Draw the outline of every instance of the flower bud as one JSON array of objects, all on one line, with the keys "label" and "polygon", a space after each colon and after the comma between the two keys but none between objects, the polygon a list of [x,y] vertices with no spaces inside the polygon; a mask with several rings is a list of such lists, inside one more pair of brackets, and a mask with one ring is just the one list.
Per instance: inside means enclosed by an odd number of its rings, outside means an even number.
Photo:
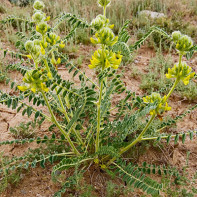
[{"label": "flower bud", "polygon": [[98,31],[104,27],[107,23],[108,22],[109,24],[109,20],[107,19],[106,18],[106,17],[102,15],[98,15],[91,23],[91,25],[94,29]]},{"label": "flower bud", "polygon": [[38,45],[40,46],[41,41],[37,39],[36,38],[33,42],[35,47],[35,45]]},{"label": "flower bud", "polygon": [[176,46],[176,49],[184,54],[185,52],[189,51],[192,46],[193,46],[193,42],[191,38],[190,37],[186,35],[182,35],[180,31],[176,31],[172,33],[172,37],[174,42],[175,42]]},{"label": "flower bud", "polygon": [[34,42],[29,40],[25,43],[25,49],[29,52],[31,52],[34,46]]},{"label": "flower bud", "polygon": [[32,18],[35,23],[39,23],[45,19],[44,14],[38,11],[38,12],[35,13],[32,17]]},{"label": "flower bud", "polygon": [[91,42],[94,44],[104,44],[109,46],[113,46],[118,40],[118,37],[115,37],[115,36],[111,29],[107,27],[103,27],[105,28],[102,28],[99,32],[95,34],[96,39],[91,38]]},{"label": "flower bud", "polygon": [[103,7],[105,7],[109,6],[109,5],[111,1],[112,0],[98,0],[98,4]]},{"label": "flower bud", "polygon": [[33,8],[34,6],[34,9],[38,10],[42,10],[45,6],[43,2],[39,0],[36,0],[34,3]]},{"label": "flower bud", "polygon": [[172,34],[173,41],[176,42],[180,39],[181,35],[181,32],[179,31],[174,31]]}]

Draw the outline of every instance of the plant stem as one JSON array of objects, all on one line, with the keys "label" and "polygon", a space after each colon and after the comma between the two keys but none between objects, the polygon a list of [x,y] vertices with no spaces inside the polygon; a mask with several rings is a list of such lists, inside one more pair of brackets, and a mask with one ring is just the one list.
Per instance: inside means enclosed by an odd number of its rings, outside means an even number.
[{"label": "plant stem", "polygon": [[106,7],[107,6],[103,7],[103,15],[106,16]]},{"label": "plant stem", "polygon": [[[60,95],[58,93],[58,98],[62,109],[68,123],[70,122],[70,119],[66,110],[64,106]],[[80,133],[73,128],[71,128],[71,132],[72,130],[75,134],[77,138],[81,145],[82,144],[84,147],[85,145],[81,137]],[[55,89],[57,93],[57,88],[55,88]]]},{"label": "plant stem", "polygon": [[[58,93],[57,97],[58,95],[58,99],[60,103],[60,105],[62,109],[61,112],[62,110],[62,112],[65,116],[68,123],[70,122],[70,119],[66,110],[64,106],[60,95]],[[86,145],[84,144],[82,139],[80,133],[78,132],[74,129],[71,130],[75,133],[75,134],[79,142],[84,146]],[[44,59],[44,62],[46,67],[48,71],[49,73],[50,71],[50,67],[49,69],[48,63],[46,59]],[[58,88],[55,88],[56,94],[58,90],[56,89]]]},{"label": "plant stem", "polygon": [[41,90],[41,92],[48,108],[52,118],[51,118],[52,120],[59,129],[61,132],[65,137],[72,148],[74,152],[76,155],[80,155],[80,154],[74,145],[68,134],[62,129],[60,125],[56,119],[55,115],[54,115],[50,105],[46,96],[43,90]]},{"label": "plant stem", "polygon": [[[171,89],[166,98],[166,100],[168,100],[170,96],[179,82],[180,80],[179,76],[178,75],[174,84]],[[181,53],[179,56],[179,66],[178,69],[180,73],[180,68],[183,55]]]},{"label": "plant stem", "polygon": [[102,95],[103,83],[103,79],[101,80],[100,89],[99,100],[97,106],[97,126],[96,141],[95,152],[97,152],[99,148],[99,141],[100,129],[101,115],[101,105]]},{"label": "plant stem", "polygon": [[[153,114],[151,118],[143,130],[140,134],[134,141],[124,148],[121,149],[119,153],[120,155],[124,153],[132,147],[137,143],[140,141],[141,141],[142,138],[145,133],[152,122],[156,116],[155,113],[154,116]],[[116,158],[115,157],[111,159],[108,163],[108,165],[112,163]]]},{"label": "plant stem", "polygon": [[168,99],[172,93],[179,82],[180,80],[181,79],[177,78],[174,84],[171,89],[166,98],[167,101]]},{"label": "plant stem", "polygon": [[141,139],[145,133],[152,122],[156,116],[155,113],[154,116],[153,114],[151,118],[143,130],[140,134],[132,143],[125,147],[126,148],[121,149],[120,154],[122,154],[128,150],[132,147],[138,142],[142,140]]}]

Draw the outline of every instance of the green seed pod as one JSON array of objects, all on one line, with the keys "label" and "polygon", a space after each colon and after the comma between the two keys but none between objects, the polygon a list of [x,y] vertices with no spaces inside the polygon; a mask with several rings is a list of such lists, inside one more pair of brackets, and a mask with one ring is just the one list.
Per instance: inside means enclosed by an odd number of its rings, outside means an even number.
[{"label": "green seed pod", "polygon": [[42,10],[45,6],[43,2],[39,0],[36,0],[34,3],[33,8],[34,6],[34,9],[38,10]]},{"label": "green seed pod", "polygon": [[25,43],[25,49],[29,52],[31,52],[34,46],[34,42],[29,40]]},{"label": "green seed pod", "polygon": [[98,4],[103,7],[105,7],[109,6],[109,5],[111,1],[112,0],[98,0]]},{"label": "green seed pod", "polygon": [[32,18],[35,23],[39,23],[45,19],[44,14],[39,11],[35,13],[32,17]]},{"label": "green seed pod", "polygon": [[44,22],[39,23],[36,27],[36,31],[42,34],[45,34],[46,33],[48,29],[48,25]]},{"label": "green seed pod", "polygon": [[172,34],[173,41],[176,42],[180,39],[181,35],[181,32],[179,31],[174,31]]}]

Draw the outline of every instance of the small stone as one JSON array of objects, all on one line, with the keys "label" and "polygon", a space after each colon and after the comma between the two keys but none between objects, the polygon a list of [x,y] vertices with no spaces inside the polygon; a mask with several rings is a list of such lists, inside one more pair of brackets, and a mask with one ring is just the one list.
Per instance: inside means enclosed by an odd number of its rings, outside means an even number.
[{"label": "small stone", "polygon": [[24,190],[21,190],[21,194],[26,194],[28,193]]},{"label": "small stone", "polygon": [[166,17],[164,13],[155,12],[147,10],[142,10],[144,11],[139,12],[139,16],[144,16],[142,15],[147,16],[153,19],[163,18]]}]

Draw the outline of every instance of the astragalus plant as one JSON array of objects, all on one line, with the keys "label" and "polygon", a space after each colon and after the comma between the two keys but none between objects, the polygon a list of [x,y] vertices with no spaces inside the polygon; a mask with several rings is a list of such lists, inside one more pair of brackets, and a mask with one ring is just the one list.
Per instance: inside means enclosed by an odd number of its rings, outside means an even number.
[{"label": "astragalus plant", "polygon": [[[57,128],[59,135],[54,133],[50,136],[45,136],[44,138],[28,139],[0,142],[0,145],[11,144],[17,143],[18,144],[30,143],[35,141],[39,144],[46,143],[48,148],[50,144],[57,145],[57,150],[48,150],[41,154],[32,154],[21,157],[14,157],[3,165],[0,171],[2,175],[7,175],[18,168],[34,168],[39,162],[43,168],[48,160],[53,165],[52,176],[53,180],[58,180],[58,175],[64,170],[77,167],[82,175],[91,166],[98,168],[107,173],[120,176],[125,182],[143,190],[145,192],[152,195],[159,195],[162,185],[145,175],[152,167],[147,165],[139,166],[123,159],[123,153],[130,151],[138,143],[147,140],[160,140],[166,138],[169,143],[170,137],[174,137],[176,143],[181,135],[184,143],[187,133],[192,138],[193,132],[171,135],[160,134],[155,129],[151,132],[147,132],[154,119],[162,119],[166,111],[173,110],[168,103],[169,98],[179,82],[187,86],[195,74],[187,63],[182,60],[184,55],[191,55],[195,50],[192,40],[188,36],[183,35],[179,32],[175,32],[170,36],[158,28],[154,27],[140,40],[130,47],[127,43],[130,37],[126,29],[128,26],[129,21],[127,21],[117,36],[113,33],[113,27],[106,15],[107,8],[110,4],[110,0],[99,0],[98,3],[103,9],[103,14],[98,16],[89,24],[85,21],[71,14],[63,13],[53,29],[48,22],[50,19],[43,11],[45,6],[42,1],[36,0],[34,4],[34,13],[32,17],[32,21],[24,21],[32,27],[35,26],[36,32],[34,30],[30,39],[26,39],[24,43],[24,49],[27,54],[16,54],[9,52],[15,57],[19,57],[22,64],[26,61],[31,64],[32,68],[21,66],[19,63],[12,65],[24,75],[23,80],[20,85],[12,82],[11,86],[17,89],[19,93],[14,96],[1,92],[0,102],[19,111],[23,109],[22,114],[30,116],[35,113],[35,120],[43,120],[45,119],[52,123],[50,129]],[[168,70],[166,77],[175,80],[174,84],[167,95],[161,95],[155,91],[150,96],[137,97],[135,93],[128,90],[125,85],[121,80],[122,59],[131,55],[132,51],[138,48],[153,31],[156,31],[167,37],[174,43],[179,57],[179,62],[176,63],[173,68]],[[93,35],[90,39],[92,43],[97,47],[90,60],[89,69],[94,69],[98,76],[93,79],[88,77],[73,64],[68,62],[67,56],[62,53],[59,49],[67,47],[67,40],[72,37],[77,28],[91,28]],[[74,29],[63,40],[54,32],[58,27],[58,25],[67,18]],[[73,76],[79,76],[80,81],[80,85],[76,86],[75,82],[71,82],[72,77],[64,81],[58,73],[58,64],[64,65],[69,69],[69,73],[73,72]],[[68,187],[75,183],[75,176],[66,179],[61,190],[54,195],[59,196],[66,191],[66,187]],[[122,94],[124,98],[115,106],[111,104],[118,94]],[[163,166],[163,169],[159,168],[159,173],[173,173],[168,167]],[[41,109],[48,108],[48,114],[45,114]],[[6,20],[10,21],[16,20],[12,17]],[[24,102],[28,99],[31,105]],[[5,55],[10,51],[4,50]],[[38,108],[41,105],[43,106],[39,111]]]}]

